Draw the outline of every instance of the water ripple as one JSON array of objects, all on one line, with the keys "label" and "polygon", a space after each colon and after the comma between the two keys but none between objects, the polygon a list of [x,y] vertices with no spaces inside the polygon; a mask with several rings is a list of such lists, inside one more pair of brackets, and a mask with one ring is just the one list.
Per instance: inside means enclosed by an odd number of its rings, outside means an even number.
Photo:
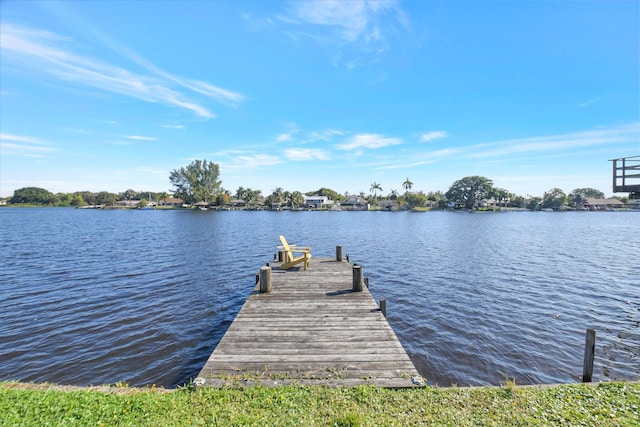
[{"label": "water ripple", "polygon": [[585,329],[597,329],[595,380],[640,379],[640,297],[638,293],[640,226],[637,213],[498,214],[383,212],[272,212],[102,211],[63,209],[0,209],[0,380],[15,379],[85,385],[125,381],[133,385],[156,384],[171,388],[194,377],[229,326],[253,287],[259,266],[272,259],[278,234],[285,234],[290,242],[312,245],[315,256],[333,256],[338,243],[353,261],[363,265],[375,299],[386,298],[389,321],[421,373],[434,385],[500,384],[507,376],[525,384],[580,381]]}]

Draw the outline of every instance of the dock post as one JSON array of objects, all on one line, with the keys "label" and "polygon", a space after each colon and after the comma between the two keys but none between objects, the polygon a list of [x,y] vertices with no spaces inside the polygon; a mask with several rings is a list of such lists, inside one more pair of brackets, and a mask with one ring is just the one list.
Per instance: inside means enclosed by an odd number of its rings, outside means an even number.
[{"label": "dock post", "polygon": [[593,367],[594,363],[595,345],[596,333],[594,329],[587,329],[586,333],[585,344],[584,360],[583,365],[583,375],[582,382],[592,382]]},{"label": "dock post", "polygon": [[364,284],[368,289],[369,287],[369,277],[364,277]]},{"label": "dock post", "polygon": [[278,251],[278,262],[284,262],[284,251]]},{"label": "dock post", "polygon": [[342,246],[338,245],[337,247],[336,245],[336,261],[341,262],[342,262],[343,258],[342,251]]},{"label": "dock post", "polygon": [[358,265],[354,265],[352,268],[353,274],[353,278],[352,291],[355,292],[359,292],[363,291],[363,271],[362,267]]},{"label": "dock post", "polygon": [[387,316],[386,309],[386,299],[380,299],[379,306],[380,304],[380,310],[386,319]]},{"label": "dock post", "polygon": [[267,293],[271,292],[272,288],[271,279],[271,267],[267,266],[260,267],[259,279],[260,285],[260,293]]}]

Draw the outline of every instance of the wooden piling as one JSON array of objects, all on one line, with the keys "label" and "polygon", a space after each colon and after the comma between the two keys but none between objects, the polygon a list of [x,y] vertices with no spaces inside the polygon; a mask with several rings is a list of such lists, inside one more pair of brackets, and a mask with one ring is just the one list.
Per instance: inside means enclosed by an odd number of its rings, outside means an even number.
[{"label": "wooden piling", "polygon": [[260,293],[267,293],[271,292],[272,288],[271,277],[271,271],[272,273],[271,267],[265,266],[260,268],[259,278],[260,286]]},{"label": "wooden piling", "polygon": [[336,247],[336,261],[341,262],[343,261],[342,248],[343,247],[339,245],[337,246]]},{"label": "wooden piling", "polygon": [[583,367],[583,375],[582,382],[591,382],[592,380],[594,362],[596,333],[594,329],[587,329],[586,333],[585,342],[585,347]]},{"label": "wooden piling", "polygon": [[352,292],[362,292],[363,290],[363,271],[362,267],[358,265],[354,265],[352,268],[353,274]]},{"label": "wooden piling", "polygon": [[387,316],[386,307],[386,300],[384,299],[380,299],[379,306],[380,306],[380,310],[386,319]]}]

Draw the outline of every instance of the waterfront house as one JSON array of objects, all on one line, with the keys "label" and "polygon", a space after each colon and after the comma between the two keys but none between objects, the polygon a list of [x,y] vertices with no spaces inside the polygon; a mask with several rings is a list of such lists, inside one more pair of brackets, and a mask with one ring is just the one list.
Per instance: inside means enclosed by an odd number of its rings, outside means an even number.
[{"label": "waterfront house", "polygon": [[397,203],[393,200],[383,199],[385,200],[380,200],[375,203],[376,205],[382,209],[389,210],[391,210],[396,204]]},{"label": "waterfront house", "polygon": [[341,208],[348,210],[369,210],[369,204],[367,200],[361,197],[353,195],[349,195],[341,204]]},{"label": "waterfront house", "polygon": [[118,207],[125,208],[134,208],[138,206],[141,200],[137,199],[132,199],[134,200],[120,200],[116,202],[116,206]]},{"label": "waterfront house", "polygon": [[163,199],[159,201],[159,206],[167,206],[178,207],[182,207],[184,203],[184,200],[180,198],[176,198],[168,197],[170,198]]},{"label": "waterfront house", "polygon": [[592,210],[608,210],[614,208],[620,208],[624,206],[624,204],[621,200],[611,198],[605,199],[587,198],[585,203],[583,205],[585,209]]},{"label": "waterfront house", "polygon": [[304,196],[305,201],[304,206],[310,208],[318,208],[329,207],[334,203],[326,196],[313,195],[311,196]]}]

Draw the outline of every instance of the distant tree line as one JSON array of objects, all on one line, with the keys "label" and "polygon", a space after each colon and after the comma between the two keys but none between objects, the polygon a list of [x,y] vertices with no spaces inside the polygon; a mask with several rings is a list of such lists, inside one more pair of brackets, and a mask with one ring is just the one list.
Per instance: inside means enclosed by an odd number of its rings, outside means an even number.
[{"label": "distant tree line", "polygon": [[[187,166],[171,171],[169,179],[174,188],[171,192],[136,191],[128,189],[120,193],[80,191],[72,193],[60,193],[54,194],[45,189],[34,187],[27,187],[15,190],[13,196],[8,199],[9,204],[30,204],[50,206],[75,206],[98,205],[113,206],[120,200],[138,200],[139,207],[144,206],[151,202],[159,203],[171,196],[182,199],[186,204],[204,202],[210,205],[223,206],[240,201],[249,206],[261,203],[269,207],[284,207],[297,208],[305,203],[304,195],[298,191],[291,191],[278,187],[265,197],[261,190],[239,187],[234,193],[223,188],[219,179],[219,165],[205,160],[195,160]],[[591,188],[577,188],[567,195],[564,191],[558,188],[549,189],[542,197],[525,197],[514,194],[505,189],[494,186],[492,180],[481,176],[468,176],[454,182],[446,193],[436,192],[411,191],[414,184],[408,177],[401,185],[404,190],[403,194],[392,188],[385,199],[395,205],[416,208],[435,205],[441,208],[451,207],[469,209],[477,208],[483,200],[493,200],[499,208],[504,207],[524,208],[534,210],[546,208],[559,209],[582,206],[588,198],[605,198],[604,192]],[[380,183],[374,181],[371,185],[369,196],[361,191],[357,196],[371,204],[381,203],[384,191]],[[335,202],[345,201],[350,193],[341,194],[329,188],[322,187],[316,191],[306,193],[307,196],[315,195],[324,196]]]},{"label": "distant tree line", "polygon": [[90,191],[79,191],[71,193],[52,193],[46,189],[35,187],[26,187],[15,190],[13,196],[8,199],[8,203],[13,204],[27,204],[62,207],[78,207],[90,205],[96,205],[115,206],[118,200],[140,200],[141,202],[158,201],[165,197],[169,197],[167,192],[162,193],[149,191],[137,191],[130,189],[120,193],[112,193],[104,191],[95,193]]}]

